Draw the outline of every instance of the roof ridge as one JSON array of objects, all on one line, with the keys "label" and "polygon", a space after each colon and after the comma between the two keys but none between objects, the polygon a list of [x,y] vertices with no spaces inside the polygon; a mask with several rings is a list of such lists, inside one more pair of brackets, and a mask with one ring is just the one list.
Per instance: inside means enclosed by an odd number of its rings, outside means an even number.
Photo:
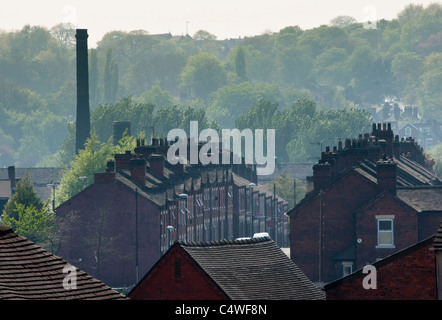
[{"label": "roof ridge", "polygon": [[270,237],[266,236],[264,237],[260,237],[245,239],[235,240],[237,239],[225,239],[213,241],[202,241],[198,242],[192,241],[188,241],[178,240],[174,242],[178,244],[178,245],[186,247],[205,247],[212,246],[229,245],[248,244],[273,241]]}]

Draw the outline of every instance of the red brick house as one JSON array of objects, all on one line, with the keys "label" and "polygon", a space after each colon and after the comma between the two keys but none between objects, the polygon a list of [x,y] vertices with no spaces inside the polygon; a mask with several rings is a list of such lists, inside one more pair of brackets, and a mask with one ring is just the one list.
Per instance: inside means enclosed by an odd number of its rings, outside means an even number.
[{"label": "red brick house", "polygon": [[126,300],[127,298],[100,281],[95,279],[85,272],[70,264],[63,259],[48,252],[39,246],[16,233],[10,228],[0,224],[0,300]]},{"label": "red brick house", "polygon": [[325,296],[323,291],[312,283],[275,243],[274,241],[267,237],[244,240],[227,240],[212,242],[193,243],[178,241],[170,249],[153,267],[127,296],[134,300],[297,300],[323,300]]},{"label": "red brick house", "polygon": [[[213,241],[248,236],[253,236],[253,232],[268,231],[263,223],[260,228],[244,230],[238,226],[239,221],[245,221],[245,211],[240,211],[236,205],[246,203],[246,193],[239,190],[249,189],[251,183],[256,183],[256,173],[253,167],[241,164],[235,165],[170,164],[166,157],[169,146],[164,140],[153,139],[152,144],[148,146],[140,140],[134,154],[130,152],[115,155],[115,161],[110,161],[106,172],[94,174],[94,183],[58,207],[57,212],[58,225],[60,230],[60,244],[57,254],[74,263],[97,278],[113,287],[129,287],[134,285],[158,260],[168,249],[175,240],[190,241]],[[278,212],[276,230],[282,230],[282,226],[288,227],[284,215],[287,211],[287,202],[272,195],[273,212]]]},{"label": "red brick house", "polygon": [[373,126],[372,134],[352,140],[347,139],[345,145],[323,153],[321,159],[313,168],[313,186],[304,199],[289,212],[290,220],[290,257],[312,281],[322,284],[330,282],[361,268],[365,265],[404,249],[435,234],[439,222],[442,218],[442,183],[429,171],[430,163],[426,160],[421,148],[411,139],[400,141],[397,136],[394,140],[390,125]]},{"label": "red brick house", "polygon": [[442,224],[440,224],[436,234],[413,245],[391,255],[372,264],[375,269],[375,280],[376,288],[364,288],[364,278],[367,277],[369,272],[362,269],[325,285],[324,289],[326,293],[327,300],[343,300],[347,299],[354,300],[429,300],[442,299],[442,286],[440,282],[442,274]]},{"label": "red brick house", "polygon": [[[434,247],[434,243],[435,235],[415,244],[378,261],[372,263],[373,269],[365,271],[360,269],[351,274],[327,284],[324,287],[327,300],[434,300],[440,298],[438,294],[436,271],[436,263]],[[370,281],[366,280],[368,285],[364,285],[364,278],[369,277]]]}]

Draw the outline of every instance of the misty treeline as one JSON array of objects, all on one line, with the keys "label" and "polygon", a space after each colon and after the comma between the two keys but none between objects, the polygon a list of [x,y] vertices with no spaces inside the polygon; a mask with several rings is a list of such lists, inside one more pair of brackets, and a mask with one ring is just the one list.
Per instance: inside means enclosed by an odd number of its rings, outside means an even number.
[{"label": "misty treeline", "polygon": [[[383,105],[385,97],[399,97],[405,104],[418,105],[423,120],[442,118],[442,52],[442,5],[433,4],[426,7],[412,4],[406,7],[391,21],[377,21],[374,28],[367,28],[350,17],[341,16],[318,28],[303,30],[296,26],[296,22],[278,32],[237,39],[218,39],[208,31],[201,30],[191,36],[154,35],[142,30],[129,32],[113,31],[106,34],[89,53],[89,72],[91,124],[100,142],[107,141],[112,134],[112,120],[131,120],[131,133],[144,132],[147,138],[152,135],[164,137],[171,128],[187,128],[191,120],[199,120],[199,128],[276,129],[276,155],[279,162],[306,162],[319,156],[321,146],[336,145],[338,140],[370,131],[370,116],[364,106]],[[0,166],[14,165],[22,167],[68,165],[73,158],[76,103],[75,40],[75,26],[60,24],[50,29],[37,26],[26,26],[20,30],[0,33]]]}]

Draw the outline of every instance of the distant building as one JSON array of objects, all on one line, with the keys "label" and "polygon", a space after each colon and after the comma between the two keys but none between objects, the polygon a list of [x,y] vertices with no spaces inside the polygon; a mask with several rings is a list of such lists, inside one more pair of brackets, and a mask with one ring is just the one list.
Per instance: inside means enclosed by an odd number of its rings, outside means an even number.
[{"label": "distant building", "polygon": [[0,168],[0,216],[4,207],[4,206],[12,194],[16,184],[23,178],[27,170],[34,189],[34,190],[39,198],[45,203],[49,198],[51,200],[49,204],[52,209],[52,202],[54,195],[54,189],[59,183],[63,168],[53,167],[21,168],[16,168],[12,165],[7,168]]},{"label": "distant building", "polygon": [[435,120],[425,122],[417,122],[413,123],[406,121],[399,121],[392,127],[395,134],[399,136],[402,139],[410,139],[411,137],[421,146],[425,149],[428,149],[442,142],[442,129],[441,131],[442,124]]},{"label": "distant building", "polygon": [[323,291],[312,283],[302,272],[270,238],[265,237],[246,240],[225,240],[221,241],[196,243],[177,241],[170,249],[152,268],[131,291],[127,296],[134,300],[323,300],[325,296]]}]

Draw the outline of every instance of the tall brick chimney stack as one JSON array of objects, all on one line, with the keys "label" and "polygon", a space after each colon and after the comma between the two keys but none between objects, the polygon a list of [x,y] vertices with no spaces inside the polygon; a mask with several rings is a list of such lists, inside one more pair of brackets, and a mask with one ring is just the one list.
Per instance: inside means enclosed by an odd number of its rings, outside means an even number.
[{"label": "tall brick chimney stack", "polygon": [[391,128],[391,123],[378,123],[376,128],[376,124],[373,124],[373,128],[372,135],[380,140],[384,140],[386,144],[384,149],[381,151],[388,157],[392,157],[393,155],[393,148],[394,134]]},{"label": "tall brick chimney stack", "polygon": [[314,165],[313,168],[313,179],[314,191],[317,191],[321,189],[327,185],[331,182],[331,164],[330,164],[326,162],[324,163],[319,163]]},{"label": "tall brick chimney stack", "polygon": [[76,66],[77,88],[77,97],[76,120],[76,154],[81,149],[83,149],[86,141],[90,133],[90,117],[89,94],[88,67],[88,50],[87,37],[88,39],[87,29],[76,29]]},{"label": "tall brick chimney stack", "polygon": [[146,186],[146,162],[145,157],[141,156],[139,157],[135,157],[129,160],[130,173],[132,180],[133,180],[142,186]]},{"label": "tall brick chimney stack", "polygon": [[9,166],[8,169],[8,178],[10,181],[11,190],[11,194],[13,194],[15,191],[16,176],[15,173],[15,166]]},{"label": "tall brick chimney stack", "polygon": [[150,166],[151,172],[158,176],[159,177],[163,177],[164,171],[164,164],[165,160],[164,155],[160,154],[151,154],[148,159]]},{"label": "tall brick chimney stack", "polygon": [[390,192],[395,195],[397,190],[397,163],[390,159],[382,159],[376,163],[377,180],[380,190],[386,190]]}]

